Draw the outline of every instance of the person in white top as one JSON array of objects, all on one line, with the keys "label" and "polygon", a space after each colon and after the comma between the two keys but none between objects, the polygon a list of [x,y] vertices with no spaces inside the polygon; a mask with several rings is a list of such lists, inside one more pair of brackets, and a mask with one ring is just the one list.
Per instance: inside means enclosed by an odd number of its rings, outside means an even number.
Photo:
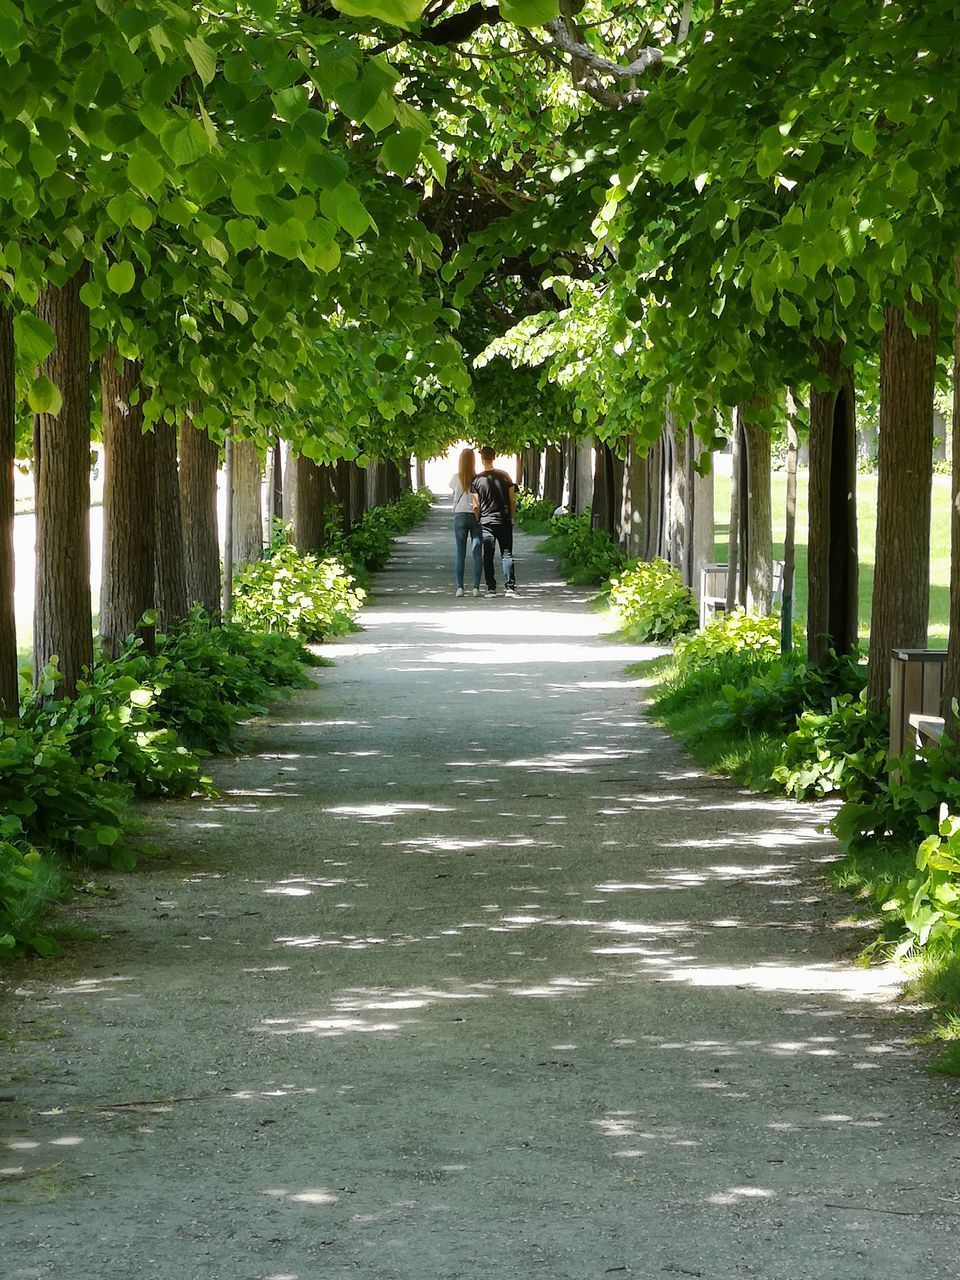
[{"label": "person in white top", "polygon": [[473,448],[466,448],[461,452],[457,474],[451,479],[450,486],[453,493],[453,508],[454,516],[456,597],[464,597],[464,575],[467,540],[472,539],[473,580],[472,595],[478,597],[482,570],[482,539],[480,523],[473,509],[470,491],[471,485],[476,476],[476,462]]}]

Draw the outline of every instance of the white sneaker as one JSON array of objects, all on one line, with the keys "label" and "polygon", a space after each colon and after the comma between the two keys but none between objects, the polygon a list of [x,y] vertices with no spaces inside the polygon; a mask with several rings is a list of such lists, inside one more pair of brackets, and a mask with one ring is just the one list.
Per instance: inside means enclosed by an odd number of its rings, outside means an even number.
[{"label": "white sneaker", "polygon": [[507,587],[504,591],[504,596],[515,598],[517,595],[516,589],[513,587]]},{"label": "white sneaker", "polygon": [[464,596],[464,590],[462,587],[458,587],[455,592],[455,596],[459,598]]},{"label": "white sneaker", "polygon": [[483,593],[486,598],[492,598],[497,596],[497,592],[495,588],[494,589],[486,588]]},{"label": "white sneaker", "polygon": [[480,593],[479,588],[475,587],[472,590],[472,595],[474,598],[479,597]]}]

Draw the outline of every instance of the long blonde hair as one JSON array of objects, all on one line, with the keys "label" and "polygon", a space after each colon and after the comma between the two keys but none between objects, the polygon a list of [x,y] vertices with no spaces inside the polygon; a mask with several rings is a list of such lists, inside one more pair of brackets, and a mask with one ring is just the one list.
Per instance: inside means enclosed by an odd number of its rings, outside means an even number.
[{"label": "long blonde hair", "polygon": [[461,489],[464,493],[468,492],[472,483],[476,476],[476,464],[475,453],[472,448],[466,448],[461,452],[458,469],[458,478]]}]

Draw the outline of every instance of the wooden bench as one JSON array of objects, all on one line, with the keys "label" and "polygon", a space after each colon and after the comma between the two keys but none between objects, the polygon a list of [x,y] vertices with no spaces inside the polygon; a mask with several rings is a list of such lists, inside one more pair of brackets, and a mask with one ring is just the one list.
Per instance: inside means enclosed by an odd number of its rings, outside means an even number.
[{"label": "wooden bench", "polygon": [[[729,566],[725,563],[707,563],[701,567],[699,610],[700,608],[699,624],[702,629],[717,614],[726,610],[728,571]],[[773,561],[772,594],[772,603],[782,604],[784,561]]]},{"label": "wooden bench", "polygon": [[919,721],[923,721],[923,731],[932,741],[937,720],[943,726],[941,713],[945,675],[946,651],[926,649],[893,649],[891,660],[890,697],[890,756],[892,760],[906,753],[914,755],[918,747]]},{"label": "wooden bench", "polygon": [[917,752],[926,747],[938,745],[944,735],[945,727],[944,717],[912,712],[908,717],[909,724],[914,731],[914,744]]}]

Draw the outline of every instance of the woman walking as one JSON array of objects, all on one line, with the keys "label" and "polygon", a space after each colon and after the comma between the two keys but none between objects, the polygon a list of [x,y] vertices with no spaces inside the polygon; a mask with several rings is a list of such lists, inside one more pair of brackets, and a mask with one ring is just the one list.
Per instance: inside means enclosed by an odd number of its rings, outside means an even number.
[{"label": "woman walking", "polygon": [[455,557],[456,597],[464,596],[464,571],[468,536],[472,541],[473,579],[472,595],[478,597],[482,567],[482,544],[480,523],[472,508],[470,488],[476,474],[475,450],[467,448],[461,452],[457,474],[451,480],[450,487],[453,493],[454,528],[456,548]]}]

